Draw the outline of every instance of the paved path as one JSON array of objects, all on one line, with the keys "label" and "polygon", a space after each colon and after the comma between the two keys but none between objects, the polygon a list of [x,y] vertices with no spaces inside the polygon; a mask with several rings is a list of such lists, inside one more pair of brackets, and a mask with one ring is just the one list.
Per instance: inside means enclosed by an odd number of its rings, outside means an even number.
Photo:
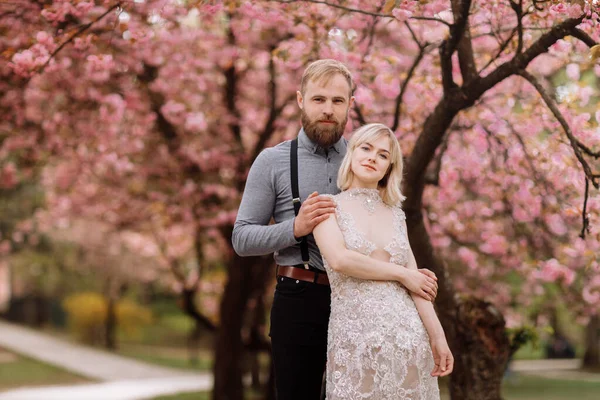
[{"label": "paved path", "polygon": [[150,398],[158,395],[176,393],[184,391],[209,390],[213,387],[211,374],[200,374],[188,371],[156,366],[121,356],[64,341],[34,330],[0,320],[0,346],[19,354],[62,368],[78,375],[104,382],[91,384],[84,384],[65,387],[55,386],[49,387],[17,389],[0,393],[0,400],[51,400],[56,399],[67,400],[96,399],[133,400]]},{"label": "paved path", "polygon": [[122,380],[102,383],[62,386],[52,386],[11,390],[0,394],[0,400],[134,400],[151,399],[157,396],[184,392],[205,391],[212,389],[212,377],[205,375],[129,380]]}]

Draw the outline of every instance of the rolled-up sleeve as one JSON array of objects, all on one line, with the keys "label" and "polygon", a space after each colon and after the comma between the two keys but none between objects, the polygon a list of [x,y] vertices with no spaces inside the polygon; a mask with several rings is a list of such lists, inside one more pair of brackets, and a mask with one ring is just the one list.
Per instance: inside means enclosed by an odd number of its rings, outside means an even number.
[{"label": "rolled-up sleeve", "polygon": [[265,149],[255,160],[250,170],[235,223],[232,235],[232,245],[237,254],[241,256],[252,256],[269,254],[298,243],[293,234],[294,219],[287,220],[271,225],[269,223],[273,215],[276,199],[276,192],[274,176],[272,167],[273,163],[271,149]]}]

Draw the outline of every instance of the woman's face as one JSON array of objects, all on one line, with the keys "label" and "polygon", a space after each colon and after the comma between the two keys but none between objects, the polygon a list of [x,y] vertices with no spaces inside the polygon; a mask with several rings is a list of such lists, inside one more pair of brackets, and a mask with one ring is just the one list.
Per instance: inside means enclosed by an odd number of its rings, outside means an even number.
[{"label": "woman's face", "polygon": [[390,139],[385,135],[381,135],[379,138],[370,142],[368,141],[361,144],[354,149],[351,162],[351,168],[355,178],[359,182],[353,182],[352,186],[376,188],[379,181],[384,177],[390,166],[391,162],[391,158]]}]

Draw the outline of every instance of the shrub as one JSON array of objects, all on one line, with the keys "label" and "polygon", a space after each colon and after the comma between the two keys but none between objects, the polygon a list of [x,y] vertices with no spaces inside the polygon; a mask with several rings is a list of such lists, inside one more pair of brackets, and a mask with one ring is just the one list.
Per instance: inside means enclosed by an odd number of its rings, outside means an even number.
[{"label": "shrub", "polygon": [[[105,327],[107,319],[107,312],[108,302],[101,294],[90,292],[72,294],[65,298],[62,304],[68,316],[68,325],[71,332],[79,339],[87,343],[94,344],[102,342],[105,335]],[[140,328],[152,322],[152,315],[149,309],[129,300],[121,300],[116,305],[116,321],[117,329],[127,337],[134,337],[140,334]]]}]

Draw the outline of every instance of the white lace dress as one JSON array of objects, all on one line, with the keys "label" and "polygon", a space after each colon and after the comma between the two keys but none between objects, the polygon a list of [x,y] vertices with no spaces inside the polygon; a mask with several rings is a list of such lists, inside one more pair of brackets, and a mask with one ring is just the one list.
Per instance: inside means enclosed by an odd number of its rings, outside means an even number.
[{"label": "white lace dress", "polygon": [[[327,399],[418,400],[436,400],[440,398],[437,378],[430,376],[434,363],[429,338],[415,305],[407,290],[400,283],[356,279],[332,270],[324,259],[332,290],[331,311],[328,333],[327,366]],[[398,264],[400,268],[407,265],[409,244],[406,232],[401,223],[406,217],[400,207],[388,207],[381,199],[376,189],[350,189],[333,197],[336,204],[336,216],[347,248],[372,257]]]}]

